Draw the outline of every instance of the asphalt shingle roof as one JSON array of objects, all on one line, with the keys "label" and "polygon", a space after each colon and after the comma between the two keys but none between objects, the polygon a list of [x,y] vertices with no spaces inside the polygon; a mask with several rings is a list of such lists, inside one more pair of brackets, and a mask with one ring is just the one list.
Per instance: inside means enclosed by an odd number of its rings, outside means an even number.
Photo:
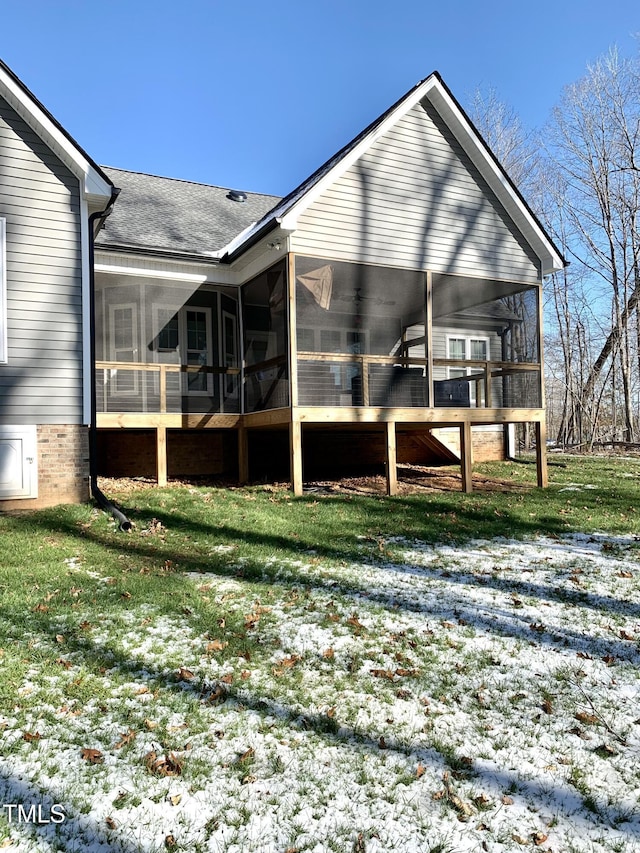
[{"label": "asphalt shingle roof", "polygon": [[182,255],[210,257],[220,250],[248,226],[264,217],[280,201],[280,197],[246,192],[246,201],[241,203],[228,198],[230,189],[106,167],[102,170],[121,191],[111,213],[97,237],[96,245],[100,247],[139,249]]}]

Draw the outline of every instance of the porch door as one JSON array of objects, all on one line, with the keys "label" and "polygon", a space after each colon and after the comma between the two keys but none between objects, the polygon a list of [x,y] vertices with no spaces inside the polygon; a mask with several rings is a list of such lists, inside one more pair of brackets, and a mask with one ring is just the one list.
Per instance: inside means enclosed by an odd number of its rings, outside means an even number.
[{"label": "porch door", "polygon": [[[110,361],[124,363],[138,361],[138,326],[137,307],[136,303],[128,303],[109,306],[109,321]],[[121,396],[131,396],[137,394],[139,382],[138,371],[114,368],[111,373],[111,394]]]},{"label": "porch door", "polygon": [[[197,366],[201,367],[212,366],[211,308],[194,308],[188,307],[183,310],[183,340],[185,344],[183,355],[183,363],[190,366]],[[209,372],[186,372],[183,388],[185,394],[211,396],[213,392],[213,374]]]},{"label": "porch door", "polygon": [[[237,368],[239,361],[237,327],[235,315],[223,310],[222,315],[222,362],[225,368]],[[233,400],[234,404],[231,410],[236,412],[239,389],[239,375],[225,374],[222,378],[222,401]]]}]

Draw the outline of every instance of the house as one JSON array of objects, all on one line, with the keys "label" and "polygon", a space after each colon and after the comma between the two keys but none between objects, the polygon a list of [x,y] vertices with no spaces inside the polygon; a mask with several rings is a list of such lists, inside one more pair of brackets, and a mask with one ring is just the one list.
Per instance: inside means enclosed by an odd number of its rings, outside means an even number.
[{"label": "house", "polygon": [[[543,277],[563,267],[564,259],[436,72],[424,79],[288,196],[279,198],[96,166],[4,66],[0,99],[12,132],[7,160],[4,124],[0,126],[0,221],[6,222],[5,339],[0,424],[28,431],[42,489],[55,447],[94,424],[93,466],[101,474],[155,476],[160,484],[172,476],[225,475],[243,482],[285,471],[298,495],[306,474],[339,470],[347,464],[385,463],[389,494],[397,491],[396,461],[458,460],[465,490],[471,489],[472,455],[502,457],[512,424],[530,423],[535,426],[539,486],[546,482],[541,293]],[[59,346],[69,328],[69,382],[60,388],[53,349],[39,357],[40,331],[56,329],[51,345]],[[19,447],[6,432],[4,458],[17,462]],[[19,231],[15,218],[28,204],[27,231]],[[86,455],[85,445],[69,450],[77,466]],[[31,152],[16,167],[12,145]],[[51,183],[66,188],[64,204],[50,192]],[[19,258],[36,245],[37,267]],[[40,248],[46,234],[55,240],[55,251]],[[11,81],[16,93],[12,102],[5,81]],[[17,329],[28,328],[27,347]],[[6,460],[0,470],[14,470]]]}]

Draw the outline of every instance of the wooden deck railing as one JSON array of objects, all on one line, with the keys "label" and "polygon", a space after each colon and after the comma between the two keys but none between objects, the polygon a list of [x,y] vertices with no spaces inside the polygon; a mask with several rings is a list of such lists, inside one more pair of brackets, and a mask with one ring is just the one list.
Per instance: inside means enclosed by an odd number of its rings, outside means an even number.
[{"label": "wooden deck railing", "polygon": [[[172,374],[188,374],[221,376],[239,376],[241,368],[229,367],[223,367],[150,363],[124,362],[96,361],[96,373],[101,370],[110,375],[112,371],[138,372],[155,374],[158,378],[158,394],[159,400],[157,412],[161,414],[167,413],[167,375]],[[103,404],[105,412],[107,399],[115,399],[125,395],[109,393],[105,375]],[[215,396],[215,391],[211,389],[211,396]]]}]

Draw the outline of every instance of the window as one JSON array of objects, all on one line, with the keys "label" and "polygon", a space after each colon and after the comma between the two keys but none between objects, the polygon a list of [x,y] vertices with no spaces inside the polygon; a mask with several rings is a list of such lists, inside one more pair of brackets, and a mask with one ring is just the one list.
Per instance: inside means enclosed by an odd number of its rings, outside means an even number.
[{"label": "window", "polygon": [[[471,336],[456,335],[447,337],[447,357],[452,360],[471,361],[488,361],[490,357],[490,339]],[[449,365],[448,372],[448,377],[452,379],[479,374],[483,375],[483,370],[476,367],[468,366],[454,367]],[[469,387],[470,406],[482,405],[476,392],[476,382],[470,380]]]},{"label": "window", "polygon": [[[120,305],[109,305],[109,314],[110,344],[111,361],[120,362],[138,362],[138,332],[137,309],[136,303],[129,303]],[[122,370],[114,369],[111,374],[112,383],[111,390],[114,395],[134,395],[138,393],[138,371],[132,370]]]},{"label": "window", "polygon": [[[154,304],[152,308],[153,328],[153,348],[155,361],[159,363],[174,364],[197,367],[204,367],[213,365],[211,308],[182,307]],[[167,375],[167,390],[176,393],[181,388],[183,394],[212,396],[213,392],[213,376],[211,372],[202,372],[190,371],[182,374],[182,382],[177,372],[172,372]]]},{"label": "window", "polygon": [[7,292],[6,277],[6,220],[0,217],[0,363],[6,363],[8,354],[7,339],[7,301],[6,296]]}]

